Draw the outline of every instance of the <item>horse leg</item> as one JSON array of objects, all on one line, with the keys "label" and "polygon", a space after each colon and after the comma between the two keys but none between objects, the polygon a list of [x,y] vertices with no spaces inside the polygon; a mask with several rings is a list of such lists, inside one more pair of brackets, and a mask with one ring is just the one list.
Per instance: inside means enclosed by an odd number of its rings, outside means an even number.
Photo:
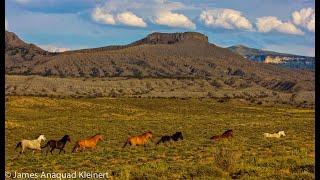
[{"label": "horse leg", "polygon": [[21,149],[20,154],[23,154],[25,150],[25,146],[21,146]]},{"label": "horse leg", "polygon": [[48,146],[46,152],[46,156],[50,150],[50,146]]},{"label": "horse leg", "polygon": [[61,153],[62,149],[60,149],[59,154]]},{"label": "horse leg", "polygon": [[56,148],[53,147],[50,151],[53,156],[53,150]]},{"label": "horse leg", "polygon": [[75,152],[77,152],[78,148],[80,147],[79,144],[76,144],[73,148],[72,153]]},{"label": "horse leg", "polygon": [[36,150],[41,151],[42,151],[40,144],[39,147],[38,146]]}]

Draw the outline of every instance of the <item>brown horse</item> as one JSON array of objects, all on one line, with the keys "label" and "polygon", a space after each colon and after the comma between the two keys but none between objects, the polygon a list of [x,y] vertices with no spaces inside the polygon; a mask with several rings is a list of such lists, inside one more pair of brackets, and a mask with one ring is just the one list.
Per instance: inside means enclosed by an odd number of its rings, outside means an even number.
[{"label": "brown horse", "polygon": [[135,146],[138,145],[142,145],[146,146],[146,144],[148,141],[148,140],[152,138],[152,133],[153,132],[149,131],[141,135],[135,136],[133,136],[129,137],[123,147],[124,148],[127,144]]},{"label": "brown horse", "polygon": [[233,130],[229,130],[225,131],[222,135],[216,135],[211,137],[210,139],[212,139],[214,141],[218,141],[222,139],[229,138],[233,137]]},{"label": "brown horse", "polygon": [[82,149],[83,150],[87,148],[93,149],[96,148],[97,142],[99,141],[103,141],[102,135],[101,134],[97,134],[87,139],[77,141],[76,144],[73,149],[72,152],[77,152],[78,149]]}]

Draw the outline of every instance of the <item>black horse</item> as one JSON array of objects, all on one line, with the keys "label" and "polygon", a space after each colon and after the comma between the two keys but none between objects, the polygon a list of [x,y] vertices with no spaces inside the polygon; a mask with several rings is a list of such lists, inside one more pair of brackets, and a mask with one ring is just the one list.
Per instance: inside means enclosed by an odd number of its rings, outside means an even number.
[{"label": "black horse", "polygon": [[157,145],[161,143],[161,142],[164,143],[170,141],[170,140],[177,141],[180,139],[183,140],[183,136],[181,132],[177,132],[171,136],[165,135],[167,136],[162,136],[161,138],[157,143]]},{"label": "black horse", "polygon": [[50,153],[52,154],[54,153],[52,153],[54,149],[58,149],[60,150],[59,153],[60,154],[62,150],[65,154],[65,152],[64,148],[67,142],[69,141],[71,144],[71,140],[69,135],[65,135],[64,137],[63,135],[63,138],[57,141],[56,140],[52,140],[48,141],[46,145],[40,148],[43,148],[41,149],[48,147],[46,152],[46,156],[48,153],[50,149]]}]

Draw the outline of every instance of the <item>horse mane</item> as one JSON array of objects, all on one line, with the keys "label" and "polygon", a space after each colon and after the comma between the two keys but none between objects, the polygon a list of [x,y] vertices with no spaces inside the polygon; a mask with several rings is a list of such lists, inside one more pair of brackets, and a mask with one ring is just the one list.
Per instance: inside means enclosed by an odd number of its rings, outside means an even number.
[{"label": "horse mane", "polygon": [[182,136],[182,133],[180,132],[176,132],[176,133],[171,136],[173,137]]},{"label": "horse mane", "polygon": [[34,138],[36,139],[40,137],[40,136],[44,134],[39,134]]},{"label": "horse mane", "polygon": [[65,135],[60,139],[64,140],[68,138],[69,136],[70,135]]},{"label": "horse mane", "polygon": [[98,133],[93,136],[89,138],[93,138],[99,135],[102,135],[99,133]]},{"label": "horse mane", "polygon": [[229,130],[225,131],[222,135],[223,136],[229,136],[233,134],[233,130]]}]

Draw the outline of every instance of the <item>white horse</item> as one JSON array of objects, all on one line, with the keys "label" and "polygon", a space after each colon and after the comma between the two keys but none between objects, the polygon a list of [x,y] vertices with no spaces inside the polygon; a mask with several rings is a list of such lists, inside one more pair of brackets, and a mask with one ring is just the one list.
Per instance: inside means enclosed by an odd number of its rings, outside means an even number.
[{"label": "white horse", "polygon": [[265,136],[263,137],[269,137],[280,138],[282,136],[286,136],[284,131],[280,131],[277,133],[272,133],[274,134],[266,133],[262,134]]},{"label": "white horse", "polygon": [[17,145],[15,149],[18,149],[16,148],[20,147],[22,148],[20,154],[24,153],[25,149],[32,149],[34,154],[34,150],[38,150],[41,151],[41,143],[42,141],[46,141],[46,139],[44,135],[40,135],[37,139],[33,140],[28,140],[24,139],[20,141]]}]

